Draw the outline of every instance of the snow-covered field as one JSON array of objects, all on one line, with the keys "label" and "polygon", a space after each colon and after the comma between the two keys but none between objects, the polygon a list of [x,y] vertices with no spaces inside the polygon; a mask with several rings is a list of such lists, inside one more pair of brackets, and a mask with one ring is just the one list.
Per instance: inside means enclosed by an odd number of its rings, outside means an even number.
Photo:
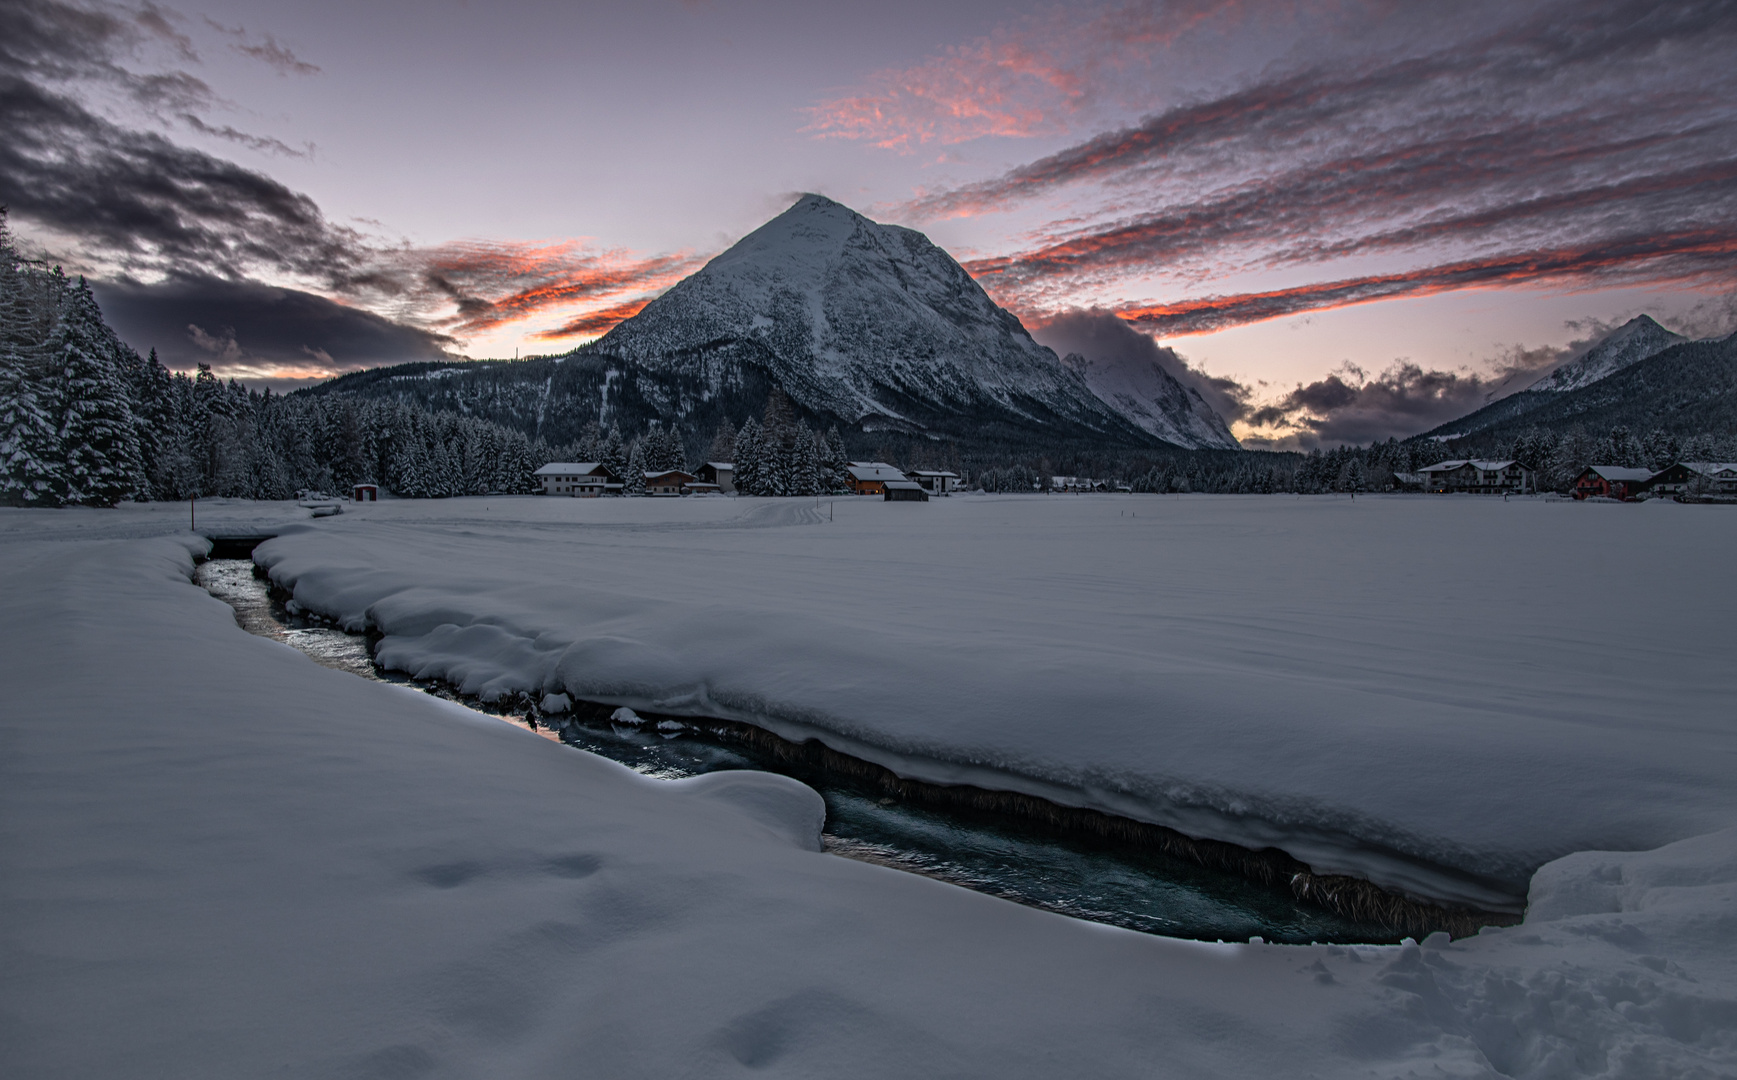
[{"label": "snow-covered field", "polygon": [[1349,873],[1426,898],[1518,911],[1533,869],[1572,850],[1648,848],[1736,823],[1737,578],[1719,571],[1737,540],[1737,515],[1685,505],[1600,506],[1530,500],[975,496],[918,504],[733,500],[486,500],[382,505],[266,543],[254,556],[307,607],[389,635],[376,655],[391,667],[445,679],[486,698],[520,690],[556,692],[656,711],[744,719],[796,738],[810,735],[919,779],[1017,789],[1251,846],[1278,846],[1323,873]]},{"label": "snow-covered field", "polygon": [[201,506],[202,523],[284,533],[258,553],[307,605],[383,626],[387,659],[487,691],[560,685],[581,696],[745,718],[827,739],[926,777],[992,780],[1232,839],[1272,840],[1322,869],[1357,868],[1427,895],[1514,899],[1532,878],[1526,923],[1458,942],[1357,948],[1190,944],[1082,923],[894,871],[815,853],[819,801],[794,780],[743,773],[664,783],[420,694],[331,671],[236,627],[228,609],[193,586],[183,508],[0,512],[0,679],[0,1074],[8,1076],[1223,1076],[1715,1076],[1737,1072],[1737,846],[1730,574],[1723,574],[1737,520],[1721,507],[1587,506],[1454,500],[1022,497],[820,507],[775,501],[489,499],[380,504],[314,523],[288,505]]}]

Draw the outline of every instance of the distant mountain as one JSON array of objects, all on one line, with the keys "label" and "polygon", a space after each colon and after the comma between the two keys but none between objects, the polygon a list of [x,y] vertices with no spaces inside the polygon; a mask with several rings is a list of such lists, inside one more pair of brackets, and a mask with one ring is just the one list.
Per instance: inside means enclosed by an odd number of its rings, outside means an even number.
[{"label": "distant mountain", "polygon": [[1580,389],[1689,339],[1665,329],[1644,313],[1633,319],[1595,344],[1584,353],[1559,367],[1526,389],[1536,392],[1562,392]]},{"label": "distant mountain", "polygon": [[1470,435],[1493,427],[1506,425],[1520,417],[1551,405],[1559,395],[1588,387],[1676,345],[1690,340],[1665,329],[1645,314],[1636,317],[1518,393],[1497,400],[1465,416],[1424,433],[1422,437],[1445,438]]},{"label": "distant mountain", "polygon": [[[1737,333],[1720,340],[1683,341],[1576,389],[1560,391],[1528,391],[1532,407],[1508,416],[1497,418],[1468,433],[1456,446],[1469,449],[1498,446],[1526,428],[1535,427],[1561,431],[1577,426],[1597,436],[1623,425],[1638,435],[1658,428],[1680,436],[1709,435],[1725,438],[1737,437]],[[1444,425],[1450,430],[1463,425]]]},{"label": "distant mountain", "polygon": [[1097,397],[1153,436],[1176,445],[1194,448],[1240,449],[1240,444],[1232,435],[1222,417],[1207,404],[1196,389],[1186,387],[1155,360],[1148,358],[1123,358],[1109,361],[1091,360],[1076,352],[1063,357],[1063,364],[1078,373]]}]

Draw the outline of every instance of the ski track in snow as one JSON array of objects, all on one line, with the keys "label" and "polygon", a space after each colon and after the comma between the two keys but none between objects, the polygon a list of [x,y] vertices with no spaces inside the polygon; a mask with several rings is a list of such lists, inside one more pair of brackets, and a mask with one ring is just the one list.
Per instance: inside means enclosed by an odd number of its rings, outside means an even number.
[{"label": "ski track in snow", "polygon": [[[1712,1077],[1737,1073],[1737,828],[1707,829],[1651,851],[1569,853],[1533,874],[1526,922],[1461,941],[1381,948],[1182,943],[1088,924],[870,865],[815,854],[818,802],[802,784],[762,773],[664,783],[412,691],[352,678],[237,628],[229,608],[186,582],[201,541],[183,533],[185,506],[107,511],[0,511],[0,671],[10,698],[0,729],[0,1073],[9,1076],[911,1076],[1221,1076]],[[757,568],[736,544],[766,549],[764,565],[796,570],[798,542],[830,559],[916,534],[883,563],[941,567],[881,603],[909,615],[961,595],[942,586],[960,567],[943,541],[957,514],[989,513],[1052,544],[1071,531],[1049,515],[1162,514],[1161,499],[843,505],[830,525],[793,503],[481,499],[366,506],[274,541],[278,569],[348,580],[360,595],[385,576],[394,602],[493,607],[500,624],[567,609],[484,585],[488,573],[537,565],[603,580],[650,605],[673,603],[624,571],[689,554],[689,614],[716,570]],[[1656,518],[1718,509],[1425,503],[1399,510],[1318,500],[1319,512],[1358,523],[1334,533],[1365,556],[1393,537],[1383,514],[1425,514],[1438,546],[1403,559],[1438,568],[1463,532],[1516,542],[1496,513],[1575,515],[1545,536],[1584,561],[1591,542],[1688,556],[1729,539],[1724,517]],[[1582,744],[1622,738],[1621,711],[1654,696],[1647,742],[1694,748],[1729,794],[1729,717],[1700,702],[1696,661],[1730,644],[1675,592],[1652,608],[1615,585],[1605,604],[1627,604],[1628,660],[1685,657],[1666,701],[1650,682],[1575,733]],[[1257,535],[1298,543],[1283,500],[1171,500],[1171,522],[1141,541],[1154,553],[1187,563],[1222,609],[1236,607],[1209,554]],[[1336,585],[1351,611],[1330,625],[1356,678],[1390,676],[1369,645],[1404,646],[1397,618],[1347,636],[1388,585],[1377,565]],[[1604,646],[1608,625],[1550,592],[1523,594],[1478,621],[1504,646],[1532,640],[1524,604],[1549,596],[1560,637],[1576,648]],[[1648,819],[1652,783],[1707,784],[1686,757],[1642,745],[1632,787],[1605,790],[1604,800]],[[1088,543],[1070,561],[1030,567],[1030,581],[1054,576],[1114,616],[1117,582]],[[199,508],[212,531],[269,533],[306,522],[293,506],[216,502]],[[1315,617],[1300,592],[1223,620],[1244,634],[1262,618]],[[768,574],[747,574],[722,600],[760,592],[765,620],[790,606]],[[1459,692],[1486,705],[1517,693],[1501,679]],[[726,530],[748,509],[794,526]],[[868,594],[848,560],[832,598]],[[1488,801],[1488,781],[1468,772],[1457,787],[1468,801]],[[1213,637],[1212,623],[1181,601],[1187,632]],[[469,547],[497,552],[498,564],[441,560]],[[1420,756],[1435,771],[1468,768],[1466,757]],[[1700,603],[1730,612],[1714,574]],[[988,628],[989,646],[1017,641],[1017,625]],[[1559,778],[1533,771],[1538,788],[1572,796]],[[1441,792],[1419,771],[1407,786],[1420,798]],[[1443,610],[1426,604],[1410,618],[1442,621]]]}]

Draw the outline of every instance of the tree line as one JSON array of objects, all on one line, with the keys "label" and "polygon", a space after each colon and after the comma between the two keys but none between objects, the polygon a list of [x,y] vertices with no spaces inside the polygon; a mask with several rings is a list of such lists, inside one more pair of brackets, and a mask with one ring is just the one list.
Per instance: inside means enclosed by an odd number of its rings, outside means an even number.
[{"label": "tree line", "polygon": [[[692,469],[687,448],[704,444],[703,435],[655,422],[631,437],[591,421],[573,442],[552,446],[511,426],[398,399],[249,390],[202,367],[193,374],[167,372],[153,351],[143,358],[109,328],[86,281],[20,256],[0,211],[0,503],[25,506],[112,505],[122,500],[179,500],[191,496],[284,499],[306,490],[342,491],[357,483],[374,483],[401,497],[438,497],[538,491],[534,470],[551,461],[600,461],[632,493],[643,492],[645,472]],[[1265,493],[1381,490],[1391,479],[1451,455],[1436,440],[1393,441],[1298,454],[1221,451],[1138,451],[1099,446],[962,448],[951,442],[891,438],[876,456],[902,467],[953,468],[987,491],[1044,492],[1056,474],[1094,477],[1139,492]],[[772,387],[761,416],[719,426],[704,459],[733,462],[738,491],[765,496],[840,493],[850,490],[846,444],[836,426],[822,433],[798,418],[788,396]],[[1589,464],[1660,468],[1680,460],[1733,460],[1736,440],[1616,428],[1602,435],[1539,426],[1505,438],[1458,441],[1451,456],[1512,457],[1536,470],[1540,488],[1562,490]]]}]

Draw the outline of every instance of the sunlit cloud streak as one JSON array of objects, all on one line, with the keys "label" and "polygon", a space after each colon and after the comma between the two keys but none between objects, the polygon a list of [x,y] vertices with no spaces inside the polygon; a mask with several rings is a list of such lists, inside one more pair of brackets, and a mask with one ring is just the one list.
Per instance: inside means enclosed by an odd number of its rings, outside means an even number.
[{"label": "sunlit cloud streak", "polygon": [[1256,292],[1155,303],[1118,305],[1114,310],[1121,317],[1161,337],[1187,336],[1269,319],[1387,299],[1424,297],[1454,290],[1553,283],[1581,289],[1622,284],[1673,282],[1706,286],[1730,279],[1737,254],[1737,229],[1636,236],[1580,247],[1502,255],[1404,271]]},{"label": "sunlit cloud streak", "polygon": [[1102,8],[1058,7],[1035,12],[986,36],[947,49],[913,66],[880,70],[855,89],[839,93],[808,109],[808,131],[822,137],[867,141],[882,148],[906,151],[925,144],[948,145],[991,136],[1020,138],[1065,132],[1095,105],[1117,100],[1121,84],[1133,85],[1164,49],[1204,26],[1239,19],[1244,4],[1237,0],[1158,0]]},{"label": "sunlit cloud streak", "polygon": [[1733,82],[1727,61],[1737,34],[1737,5],[1726,2],[1661,6],[1648,0],[1530,4],[1483,34],[1457,35],[1418,55],[1413,49],[1377,62],[1347,61],[1283,72],[1211,97],[1162,110],[1133,126],[1110,131],[986,181],[922,195],[903,206],[907,216],[922,219],[986,212],[1081,182],[1114,180],[1144,169],[1198,171],[1204,181],[1262,173],[1322,142],[1366,145],[1405,137],[1420,143],[1459,127],[1489,133],[1523,131],[1553,117],[1581,126],[1713,111],[1729,119],[1728,101],[1718,89]]},{"label": "sunlit cloud streak", "polygon": [[[1330,61],[1273,66],[1221,93],[1184,102],[987,180],[921,195],[893,211],[892,217],[920,221],[1030,206],[1053,223],[1030,232],[1017,250],[972,261],[966,266],[1003,304],[1030,316],[1098,303],[1138,312],[1144,326],[1168,333],[1193,333],[1323,307],[1461,288],[1548,280],[1578,288],[1609,280],[1714,283],[1737,280],[1728,240],[1737,230],[1737,38],[1737,2],[1673,5],[1607,0],[1487,8],[1427,35],[1410,23],[1445,16],[1428,9],[1398,8],[1377,30],[1406,40]],[[1212,289],[1215,282],[1280,275],[1318,266],[1324,281],[1274,289]],[[1170,287],[1181,298],[1129,306],[1115,297]]]}]

